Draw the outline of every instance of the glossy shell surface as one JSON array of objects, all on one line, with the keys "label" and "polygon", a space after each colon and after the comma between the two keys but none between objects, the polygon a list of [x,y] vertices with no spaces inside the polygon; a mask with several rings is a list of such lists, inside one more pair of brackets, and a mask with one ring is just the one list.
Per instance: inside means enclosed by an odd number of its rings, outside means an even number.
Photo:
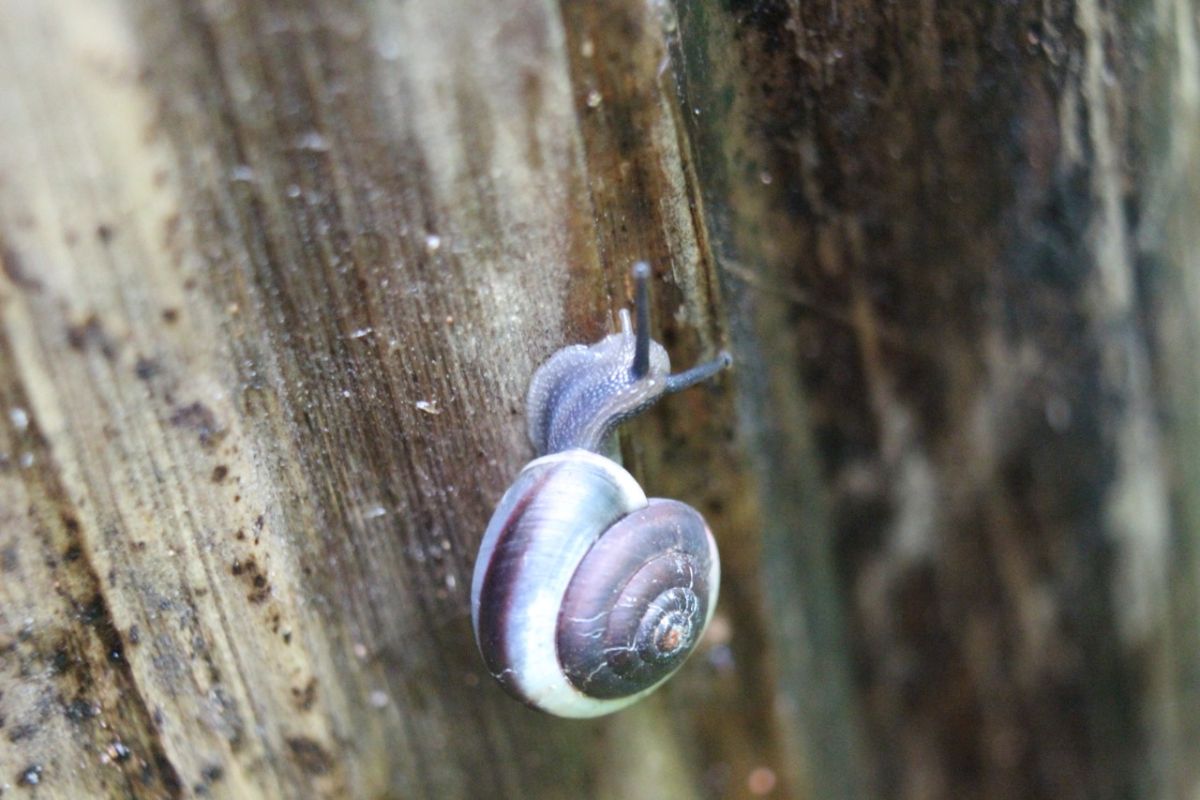
[{"label": "glossy shell surface", "polygon": [[472,581],[472,618],[479,647],[489,670],[512,695],[532,706],[565,717],[589,717],[610,713],[639,699],[662,683],[690,654],[711,617],[719,583],[719,564],[713,540],[699,513],[684,504],[667,500],[648,500],[632,476],[617,463],[589,451],[574,449],[532,460],[503,497],[485,533]]}]

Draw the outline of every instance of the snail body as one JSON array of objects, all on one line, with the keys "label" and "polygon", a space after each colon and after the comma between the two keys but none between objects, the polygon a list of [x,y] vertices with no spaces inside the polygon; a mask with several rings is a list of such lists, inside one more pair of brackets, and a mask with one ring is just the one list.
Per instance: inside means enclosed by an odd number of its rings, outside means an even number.
[{"label": "snail body", "polygon": [[730,363],[727,354],[673,376],[666,351],[648,337],[647,266],[635,266],[638,328],[631,332],[628,314],[622,311],[622,330],[592,345],[562,348],[535,372],[527,397],[530,438],[541,455],[524,467],[502,498],[484,534],[472,581],[472,619],[478,647],[490,672],[511,694],[534,708],[564,717],[594,717],[621,709],[659,687],[690,655],[713,614],[719,583],[719,559],[712,535],[698,511],[678,501],[648,497],[630,473],[602,452],[612,451],[615,426],[646,408],[663,395],[708,379]]}]

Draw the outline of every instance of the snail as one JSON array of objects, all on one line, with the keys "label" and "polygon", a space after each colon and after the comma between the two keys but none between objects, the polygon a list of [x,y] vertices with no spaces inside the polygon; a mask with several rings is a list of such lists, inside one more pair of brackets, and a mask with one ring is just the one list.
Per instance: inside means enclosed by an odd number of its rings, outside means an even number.
[{"label": "snail", "polygon": [[477,644],[488,669],[508,692],[531,707],[562,717],[594,717],[617,711],[650,693],[674,673],[694,649],[715,610],[720,573],[716,544],[701,514],[676,500],[648,498],[633,476],[616,461],[615,426],[646,409],[661,397],[709,379],[731,363],[728,353],[672,376],[666,349],[649,337],[648,264],[634,265],[636,327],[631,328],[629,310],[620,311],[621,330],[592,345],[572,345],[559,350],[534,373],[527,395],[528,435],[540,456],[526,465],[502,498],[487,527],[474,570],[471,595],[472,619]]}]

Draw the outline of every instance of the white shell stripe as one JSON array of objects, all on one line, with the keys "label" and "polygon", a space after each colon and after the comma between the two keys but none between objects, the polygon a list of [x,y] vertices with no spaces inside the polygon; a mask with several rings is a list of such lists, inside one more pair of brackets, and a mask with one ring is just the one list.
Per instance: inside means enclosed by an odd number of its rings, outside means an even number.
[{"label": "white shell stripe", "polygon": [[[503,649],[508,663],[503,679],[533,705],[562,716],[583,717],[608,713],[634,701],[637,696],[603,701],[586,696],[569,683],[559,667],[556,646],[558,610],[573,573],[573,566],[579,562],[595,540],[614,520],[646,504],[646,497],[631,475],[616,463],[590,452],[574,450],[540,458],[528,464],[500,504],[488,528],[472,582],[473,621],[481,643],[487,639],[487,631],[480,637],[480,596],[495,553],[520,553],[518,563],[506,563],[503,598],[506,606]],[[505,528],[516,503],[521,501],[531,483],[539,481],[550,468],[557,471],[539,487],[512,528]],[[505,543],[508,538],[524,540],[524,547],[514,549]]]}]

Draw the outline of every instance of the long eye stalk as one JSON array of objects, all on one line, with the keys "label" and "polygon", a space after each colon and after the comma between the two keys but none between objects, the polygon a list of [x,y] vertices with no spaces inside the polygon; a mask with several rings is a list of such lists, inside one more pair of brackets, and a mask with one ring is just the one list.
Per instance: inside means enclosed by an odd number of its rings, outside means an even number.
[{"label": "long eye stalk", "polygon": [[[651,269],[646,262],[636,262],[633,268],[633,275],[635,282],[635,313],[636,317],[635,340],[635,352],[631,372],[634,380],[639,380],[647,375],[649,368],[649,353],[650,347],[648,282]],[[681,373],[667,376],[665,383],[665,393],[672,393],[680,391],[710,378],[732,363],[732,356],[723,350],[715,359],[697,365]],[[628,326],[628,317],[623,315],[623,328]]]},{"label": "long eye stalk", "polygon": [[635,282],[635,300],[636,328],[635,353],[632,368],[632,374],[635,380],[643,377],[649,372],[649,357],[650,343],[648,282],[650,271],[649,265],[643,262],[637,262],[632,269]]}]

